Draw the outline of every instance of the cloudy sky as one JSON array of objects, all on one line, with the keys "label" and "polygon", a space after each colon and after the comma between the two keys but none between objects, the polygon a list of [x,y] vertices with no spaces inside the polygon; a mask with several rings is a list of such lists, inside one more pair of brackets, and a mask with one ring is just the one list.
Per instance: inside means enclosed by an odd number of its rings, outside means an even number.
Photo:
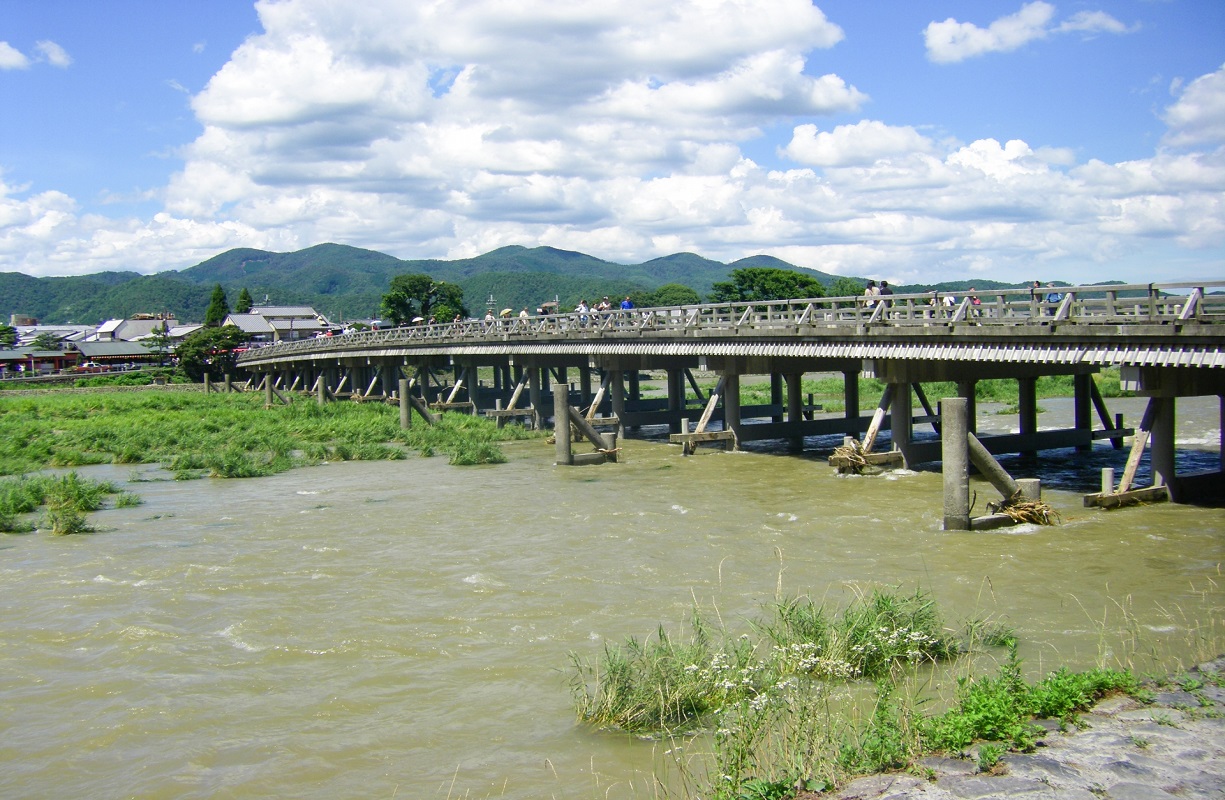
[{"label": "cloudy sky", "polygon": [[288,251],[328,241],[375,249],[403,258],[466,258],[507,244],[554,246],[626,264],[686,250],[724,262],[762,253],[833,273],[912,282],[969,279],[1149,282],[1225,278],[1225,3],[1220,0],[817,0],[359,0],[189,0],[2,0],[0,18],[0,270],[40,276],[181,269],[236,246]]}]

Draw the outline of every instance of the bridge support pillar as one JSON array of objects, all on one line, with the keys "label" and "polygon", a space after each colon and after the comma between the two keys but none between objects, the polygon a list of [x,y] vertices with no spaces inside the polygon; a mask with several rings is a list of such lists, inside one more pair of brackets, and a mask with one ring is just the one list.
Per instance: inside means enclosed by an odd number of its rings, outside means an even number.
[{"label": "bridge support pillar", "polygon": [[[668,368],[667,373],[668,411],[678,413],[682,412],[685,406],[685,383],[684,370],[679,368]],[[679,420],[674,418],[669,421],[669,433],[676,433],[681,432]]]},{"label": "bridge support pillar", "polygon": [[899,450],[902,454],[904,465],[908,467],[913,463],[910,448],[913,431],[913,414],[912,410],[913,394],[911,383],[904,380],[895,383],[890,413],[890,429],[894,449]]},{"label": "bridge support pillar", "polygon": [[1174,397],[1155,397],[1150,401],[1156,404],[1149,443],[1153,485],[1167,485],[1172,501],[1179,502],[1178,482],[1175,469],[1175,424],[1176,402]]},{"label": "bridge support pillar", "polygon": [[[1074,374],[1074,426],[1078,432],[1084,432],[1092,436],[1093,420],[1092,416],[1093,408],[1093,379],[1090,373]],[[1092,451],[1092,441],[1084,443],[1076,445],[1076,450],[1082,452]]]},{"label": "bridge support pillar", "polygon": [[[799,425],[803,420],[802,373],[787,373],[784,377],[786,386],[787,398],[787,421]],[[794,450],[803,450],[803,436],[791,436],[789,440],[790,447]]]},{"label": "bridge support pillar", "polygon": [[944,507],[943,514],[943,530],[970,530],[969,486],[967,433],[968,403],[966,399],[949,397],[940,402],[942,466]]},{"label": "bridge support pillar", "polygon": [[625,434],[625,426],[623,422],[625,409],[625,372],[619,369],[614,369],[612,373],[611,399],[612,411],[618,420],[617,431],[618,435],[623,438]]},{"label": "bridge support pillar", "polygon": [[847,426],[844,432],[847,436],[857,437],[859,432],[860,400],[859,371],[843,371],[844,385],[844,417]]},{"label": "bridge support pillar", "polygon": [[535,366],[527,367],[529,400],[533,413],[533,426],[536,431],[543,428],[546,416],[541,409],[542,396],[541,383],[541,368]]},{"label": "bridge support pillar", "polygon": [[[771,405],[778,407],[783,406],[783,380],[781,374],[772,372],[770,376]],[[784,421],[782,415],[772,415],[771,421],[776,423]]]},{"label": "bridge support pillar", "polygon": [[590,368],[585,367],[579,369],[580,399],[580,406],[585,408],[591,404],[593,395],[592,390],[591,372]]},{"label": "bridge support pillar", "polygon": [[411,408],[409,392],[409,380],[406,378],[400,378],[398,382],[398,394],[399,408],[400,428],[407,431],[411,426]]},{"label": "bridge support pillar", "polygon": [[[1036,377],[1023,377],[1018,379],[1018,413],[1019,433],[1023,436],[1035,434],[1038,428],[1037,421]],[[1036,451],[1032,449],[1021,450],[1021,456],[1036,456]]]},{"label": "bridge support pillar", "polygon": [[729,372],[724,374],[724,396],[723,400],[724,416],[724,428],[734,434],[733,449],[739,450],[741,422],[740,389],[740,377],[738,373]]},{"label": "bridge support pillar", "polygon": [[403,359],[390,360],[387,367],[388,371],[384,382],[385,394],[387,398],[398,397],[400,392],[400,381],[407,375],[406,371],[402,368]]},{"label": "bridge support pillar", "polygon": [[976,425],[976,385],[977,381],[972,380],[961,380],[957,382],[957,386],[958,396],[966,400],[967,409],[966,413],[967,417],[967,428],[968,432],[977,432]]},{"label": "bridge support pillar", "polygon": [[569,408],[567,392],[558,390],[554,392],[554,431],[556,460],[555,465],[570,465],[574,464],[571,440],[571,428],[569,420]]}]

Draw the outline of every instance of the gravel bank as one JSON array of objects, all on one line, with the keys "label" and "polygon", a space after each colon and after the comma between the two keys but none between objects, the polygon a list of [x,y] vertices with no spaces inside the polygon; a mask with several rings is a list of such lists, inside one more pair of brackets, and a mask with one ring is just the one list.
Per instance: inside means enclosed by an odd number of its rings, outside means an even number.
[{"label": "gravel bank", "polygon": [[[821,794],[801,793],[801,800],[984,800],[999,798],[1023,798],[1027,800],[1193,800],[1225,798],[1225,689],[1207,683],[1194,693],[1157,687],[1155,702],[1146,705],[1127,697],[1110,697],[1080,717],[1080,725],[1061,733],[1053,721],[1044,720],[1050,730],[1032,754],[1008,753],[990,774],[980,773],[973,759],[925,758],[920,764],[934,774],[933,781],[907,774],[876,775],[859,779],[834,792]],[[1225,672],[1225,655],[1193,669],[1190,674]]]}]

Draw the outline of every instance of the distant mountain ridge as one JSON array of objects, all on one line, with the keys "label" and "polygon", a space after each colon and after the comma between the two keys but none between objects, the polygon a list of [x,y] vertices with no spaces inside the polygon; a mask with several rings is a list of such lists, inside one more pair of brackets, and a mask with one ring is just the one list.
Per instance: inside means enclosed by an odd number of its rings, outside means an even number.
[{"label": "distant mountain ridge", "polygon": [[[715,282],[726,281],[734,268],[765,267],[793,270],[816,278],[828,287],[838,276],[799,267],[770,256],[757,255],[726,264],[689,253],[679,253],[636,264],[619,264],[574,251],[545,247],[505,246],[476,257],[452,260],[402,260],[381,252],[328,242],[286,254],[242,247],[229,250],[182,271],[169,271],[146,276],[134,273],[110,272],[67,278],[35,278],[18,273],[0,273],[0,313],[6,322],[12,313],[35,317],[45,323],[93,324],[138,313],[170,312],[183,321],[202,321],[214,284],[221,283],[232,307],[244,287],[259,304],[265,300],[274,305],[310,305],[335,320],[376,317],[380,300],[395,274],[421,273],[462,286],[467,307],[474,313],[482,312],[491,297],[495,306],[534,309],[543,301],[557,299],[565,306],[585,297],[619,296],[672,283],[687,285],[706,297]],[[982,280],[975,285],[983,289],[1015,285]],[[934,286],[898,287],[898,290],[924,291]]]}]

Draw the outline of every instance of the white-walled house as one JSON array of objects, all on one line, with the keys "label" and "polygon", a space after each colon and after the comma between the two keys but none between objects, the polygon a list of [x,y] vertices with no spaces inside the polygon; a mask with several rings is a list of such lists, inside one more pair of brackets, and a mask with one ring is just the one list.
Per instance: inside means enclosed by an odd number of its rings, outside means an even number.
[{"label": "white-walled house", "polygon": [[108,320],[98,327],[96,333],[87,340],[100,342],[113,341],[133,341],[147,337],[156,329],[166,328],[173,329],[181,325],[172,315],[164,315],[140,314],[128,319],[114,319]]},{"label": "white-walled house", "polygon": [[223,320],[223,325],[234,325],[248,335],[253,343],[269,343],[309,338],[332,329],[332,325],[325,316],[306,306],[255,306],[248,314],[230,314]]}]

